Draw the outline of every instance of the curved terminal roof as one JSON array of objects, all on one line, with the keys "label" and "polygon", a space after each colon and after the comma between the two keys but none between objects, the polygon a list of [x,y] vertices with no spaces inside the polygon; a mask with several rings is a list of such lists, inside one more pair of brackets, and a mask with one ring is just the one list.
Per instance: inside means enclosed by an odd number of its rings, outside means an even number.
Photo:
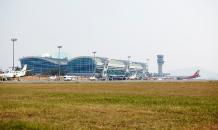
[{"label": "curved terminal roof", "polygon": [[[108,66],[121,67],[125,67],[128,63],[128,61],[122,60],[110,59],[109,64],[108,62]],[[130,64],[130,68],[136,68],[141,69],[147,64],[145,63],[137,62],[133,62]],[[109,59],[110,58],[99,57],[95,57],[95,61],[97,65],[102,65],[106,62],[105,61]],[[81,58],[92,58],[90,59],[94,60],[94,57],[92,56],[78,56],[80,57],[76,57],[74,58],[69,60],[68,62],[69,62],[76,59]]]},{"label": "curved terminal roof", "polygon": [[[103,57],[95,57],[95,64],[99,66],[100,66],[104,65],[106,60],[109,60],[108,65],[108,67],[122,68],[126,67],[126,66],[129,62],[125,60],[121,60],[111,59]],[[52,53],[46,53],[41,55],[35,56],[24,57],[19,59],[20,60],[28,58],[37,58],[46,60],[53,63],[58,64],[59,62],[59,57],[58,59],[59,53],[59,52],[54,52]],[[60,52],[60,60],[60,64],[64,65],[65,64],[79,58],[92,58],[90,59],[94,60],[94,57],[92,56],[81,56],[73,58],[71,58],[69,54],[64,52]],[[135,62],[131,62],[130,66],[128,67],[131,69],[142,69],[146,64],[147,63]]]},{"label": "curved terminal roof", "polygon": [[[59,59],[55,58],[45,57],[40,57],[36,56],[38,57],[34,56],[30,56],[26,57],[23,57],[19,59],[20,61],[24,59],[39,59],[48,61],[55,64],[59,64]],[[66,59],[60,59],[60,65],[67,65],[68,60]]]},{"label": "curved terminal roof", "polygon": [[[49,53],[45,53],[37,56],[38,57],[42,57],[55,58],[59,58],[59,52],[53,52]],[[68,60],[72,58],[69,53],[64,52],[60,52],[60,59],[68,59]]]}]

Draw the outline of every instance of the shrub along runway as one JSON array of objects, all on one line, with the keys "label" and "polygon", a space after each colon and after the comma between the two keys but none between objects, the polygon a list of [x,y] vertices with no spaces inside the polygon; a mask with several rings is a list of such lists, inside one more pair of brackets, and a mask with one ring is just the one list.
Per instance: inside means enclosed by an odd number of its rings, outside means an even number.
[{"label": "shrub along runway", "polygon": [[5,129],[159,129],[196,128],[218,129],[218,82],[121,82],[117,83],[113,82],[109,83],[36,83],[4,83],[0,82],[0,128]]}]

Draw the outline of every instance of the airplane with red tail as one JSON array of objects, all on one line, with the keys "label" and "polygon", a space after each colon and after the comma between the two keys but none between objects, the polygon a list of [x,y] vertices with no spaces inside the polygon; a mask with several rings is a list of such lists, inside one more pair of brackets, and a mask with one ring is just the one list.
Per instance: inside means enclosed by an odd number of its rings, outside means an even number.
[{"label": "airplane with red tail", "polygon": [[199,72],[200,74],[200,70],[197,70],[197,71],[194,75],[190,76],[173,76],[172,78],[177,80],[190,79],[196,78],[200,77]]}]

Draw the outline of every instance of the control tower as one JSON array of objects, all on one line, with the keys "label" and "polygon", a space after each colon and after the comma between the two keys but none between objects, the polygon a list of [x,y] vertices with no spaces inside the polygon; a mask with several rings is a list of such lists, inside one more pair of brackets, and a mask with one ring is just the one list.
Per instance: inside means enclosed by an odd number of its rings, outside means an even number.
[{"label": "control tower", "polygon": [[158,74],[160,75],[164,74],[162,72],[162,66],[164,63],[163,59],[164,55],[157,55],[157,59],[158,67]]}]

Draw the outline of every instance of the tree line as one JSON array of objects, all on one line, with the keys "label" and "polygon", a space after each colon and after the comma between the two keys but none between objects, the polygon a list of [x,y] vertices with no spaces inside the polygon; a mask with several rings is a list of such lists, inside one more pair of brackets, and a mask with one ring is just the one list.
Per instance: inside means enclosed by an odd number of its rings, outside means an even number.
[{"label": "tree line", "polygon": [[[51,70],[50,71],[44,70],[45,71],[40,74],[44,76],[58,75],[59,75],[59,68],[55,67],[57,68],[54,68]],[[25,75],[28,76],[30,76],[35,75],[34,71],[27,71]],[[65,70],[61,70],[60,68],[60,76],[62,76],[66,75],[66,71]]]}]

